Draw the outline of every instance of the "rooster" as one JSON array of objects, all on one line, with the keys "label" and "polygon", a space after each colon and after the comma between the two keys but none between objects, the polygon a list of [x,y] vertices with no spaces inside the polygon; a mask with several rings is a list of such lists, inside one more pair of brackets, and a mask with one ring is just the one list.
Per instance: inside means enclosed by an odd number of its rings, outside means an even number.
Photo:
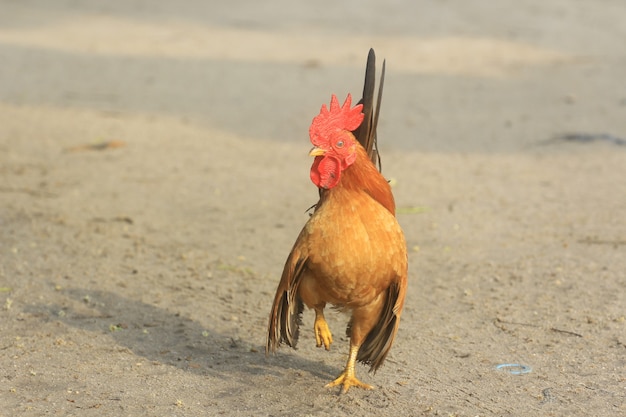
[{"label": "rooster", "polygon": [[370,50],[367,63],[363,99],[355,106],[351,108],[351,94],[340,107],[336,96],[332,95],[329,109],[323,104],[320,114],[313,119],[309,132],[313,148],[309,154],[315,158],[310,173],[311,180],[318,187],[320,196],[313,213],[298,237],[286,261],[270,314],[266,354],[275,352],[281,342],[296,348],[304,304],[315,311],[314,332],[317,346],[329,350],[333,339],[324,315],[324,307],[329,304],[352,314],[346,331],[350,341],[348,361],[343,372],[325,387],[341,386],[341,392],[345,393],[353,386],[368,389],[374,388],[358,380],[355,373],[355,363],[359,361],[370,366],[370,371],[376,371],[384,362],[397,332],[407,287],[407,253],[403,233],[395,217],[395,203],[389,184],[379,172],[380,161],[376,147],[376,129],[380,106],[385,66],[384,61],[376,107],[374,111],[375,67],[374,51]]}]

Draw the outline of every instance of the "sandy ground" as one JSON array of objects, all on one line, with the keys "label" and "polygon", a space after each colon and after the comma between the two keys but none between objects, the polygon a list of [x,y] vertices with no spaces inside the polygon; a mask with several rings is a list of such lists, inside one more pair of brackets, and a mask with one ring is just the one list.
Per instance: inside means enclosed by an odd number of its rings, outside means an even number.
[{"label": "sandy ground", "polygon": [[[230,1],[221,6],[201,1],[1,1],[0,9],[0,416],[139,416],[261,415],[408,416],[613,416],[626,415],[626,71],[626,4],[622,1],[471,1],[317,2],[296,7],[293,2]],[[331,95],[360,94],[366,53],[371,45],[387,60],[388,72],[379,134],[385,175],[392,180],[410,252],[410,286],[400,331],[386,365],[373,376],[362,366],[356,372],[376,390],[351,390],[346,396],[322,387],[339,373],[347,356],[346,317],[331,313],[331,327],[338,338],[329,353],[315,348],[310,312],[306,317],[298,351],[283,348],[271,358],[263,356],[267,318],[282,265],[317,195],[308,178],[308,124]],[[523,364],[527,373],[517,373],[495,368],[501,364]]]}]

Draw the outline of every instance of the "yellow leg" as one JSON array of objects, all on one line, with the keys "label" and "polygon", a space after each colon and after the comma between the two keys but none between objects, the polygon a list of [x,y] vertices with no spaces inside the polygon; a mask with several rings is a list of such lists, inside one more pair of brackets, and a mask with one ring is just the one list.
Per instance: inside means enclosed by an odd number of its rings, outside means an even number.
[{"label": "yellow leg", "polygon": [[332,343],[332,335],[323,313],[323,309],[319,308],[315,308],[316,315],[314,325],[314,329],[316,340],[316,344],[318,348],[324,345],[325,349],[329,350]]},{"label": "yellow leg", "polygon": [[355,365],[359,347],[360,346],[352,345],[351,344],[349,358],[345,370],[340,374],[338,378],[326,385],[327,388],[342,385],[342,393],[346,393],[350,387],[354,386],[365,389],[373,389],[373,387],[358,380],[355,375]]}]

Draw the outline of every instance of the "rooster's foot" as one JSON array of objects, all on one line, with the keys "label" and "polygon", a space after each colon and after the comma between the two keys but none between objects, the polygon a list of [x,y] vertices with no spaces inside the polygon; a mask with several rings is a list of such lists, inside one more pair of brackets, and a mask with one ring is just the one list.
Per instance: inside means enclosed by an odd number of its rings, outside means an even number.
[{"label": "rooster's foot", "polygon": [[330,331],[329,327],[323,315],[317,313],[315,321],[314,326],[316,341],[317,348],[318,347],[324,346],[326,350],[329,350],[332,343],[332,335]]},{"label": "rooster's foot", "polygon": [[373,386],[364,383],[357,379],[353,371],[345,370],[340,376],[333,381],[329,383],[324,387],[329,388],[334,387],[342,384],[342,389],[341,394],[346,393],[352,386],[369,390],[373,389]]}]

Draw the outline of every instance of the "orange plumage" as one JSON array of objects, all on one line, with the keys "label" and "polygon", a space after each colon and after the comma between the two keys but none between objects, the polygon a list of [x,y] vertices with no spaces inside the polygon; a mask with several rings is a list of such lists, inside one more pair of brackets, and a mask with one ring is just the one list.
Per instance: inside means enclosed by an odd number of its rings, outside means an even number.
[{"label": "orange plumage", "polygon": [[315,157],[311,172],[311,180],[320,188],[320,198],[311,217],[302,230],[288,256],[270,315],[266,353],[275,352],[281,341],[295,348],[303,305],[316,310],[314,330],[318,347],[323,346],[328,350],[332,341],[332,336],[322,312],[328,303],[352,313],[347,332],[350,338],[350,355],[344,372],[327,386],[341,385],[344,393],[352,386],[372,388],[358,380],[355,375],[356,360],[370,365],[372,371],[381,366],[391,347],[397,331],[407,286],[407,256],[404,236],[395,216],[395,202],[389,185],[374,164],[377,156],[374,150],[378,109],[373,115],[373,52],[371,50],[366,75],[366,84],[362,103],[351,108],[351,97],[340,107],[334,94],[329,109],[323,106],[319,116],[314,119],[310,131],[311,141],[315,146],[310,154]]}]

